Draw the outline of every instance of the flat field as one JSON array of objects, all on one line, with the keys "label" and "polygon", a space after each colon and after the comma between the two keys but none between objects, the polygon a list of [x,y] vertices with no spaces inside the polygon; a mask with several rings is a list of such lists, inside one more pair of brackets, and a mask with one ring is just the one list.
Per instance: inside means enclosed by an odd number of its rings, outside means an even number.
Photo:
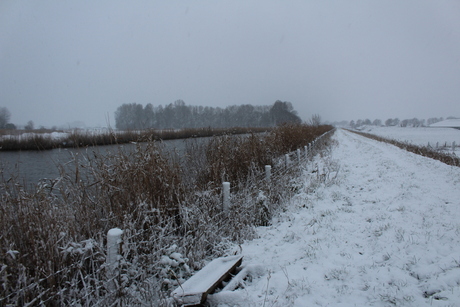
[{"label": "flat field", "polygon": [[435,147],[437,142],[440,147],[445,145],[447,142],[447,148],[444,150],[451,151],[452,142],[456,142],[456,154],[459,155],[460,153],[460,131],[459,129],[449,128],[410,127],[385,127],[367,126],[361,130],[361,131],[377,135],[383,137],[397,140],[421,146],[425,146],[429,145]]}]

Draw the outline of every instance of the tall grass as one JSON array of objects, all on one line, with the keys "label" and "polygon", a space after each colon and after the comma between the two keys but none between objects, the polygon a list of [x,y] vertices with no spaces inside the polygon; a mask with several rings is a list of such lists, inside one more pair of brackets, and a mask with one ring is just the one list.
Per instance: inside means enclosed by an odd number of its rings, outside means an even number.
[{"label": "tall grass", "polygon": [[[206,145],[191,141],[182,160],[172,159],[159,142],[150,142],[145,146],[137,146],[136,151],[104,155],[88,154],[84,160],[77,159],[69,166],[62,166],[60,178],[39,182],[34,190],[27,190],[15,180],[3,181],[0,187],[0,306],[15,305],[42,305],[51,306],[74,305],[91,306],[116,304],[140,305],[150,302],[155,305],[183,278],[202,267],[207,259],[224,255],[231,245],[252,237],[254,226],[268,224],[272,216],[295,190],[291,178],[296,175],[297,168],[286,169],[277,159],[281,154],[303,146],[332,127],[328,126],[314,127],[297,125],[279,127],[268,133],[261,135],[213,137]],[[106,232],[115,226],[124,230],[118,274],[108,281],[106,263]],[[232,206],[228,213],[223,211],[220,187],[222,180],[232,181]],[[271,185],[264,181],[262,171],[265,164],[275,165]],[[183,261],[179,263],[176,255],[181,255]]]}]

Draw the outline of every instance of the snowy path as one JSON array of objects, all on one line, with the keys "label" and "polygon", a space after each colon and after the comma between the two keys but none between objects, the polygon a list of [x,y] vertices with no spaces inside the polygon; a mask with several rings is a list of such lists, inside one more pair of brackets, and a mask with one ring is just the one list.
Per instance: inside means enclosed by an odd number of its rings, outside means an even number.
[{"label": "snowy path", "polygon": [[[264,267],[265,274],[246,283],[246,287],[227,297],[228,303],[223,305],[225,296],[221,297],[222,306],[233,306],[232,302],[240,301],[236,306],[460,306],[460,168],[448,166],[439,162],[409,153],[390,145],[371,140],[339,129],[333,137],[337,142],[329,156],[322,160],[317,159],[310,165],[298,195],[293,200],[288,211],[283,214],[269,227],[258,228],[260,238],[247,243],[242,246],[245,263],[260,264]],[[320,173],[311,173],[317,167]]]}]

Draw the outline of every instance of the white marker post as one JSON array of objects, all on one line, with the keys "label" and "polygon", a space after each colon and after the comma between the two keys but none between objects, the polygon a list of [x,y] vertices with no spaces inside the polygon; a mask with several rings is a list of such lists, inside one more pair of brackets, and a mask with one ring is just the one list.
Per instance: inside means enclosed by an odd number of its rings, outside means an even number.
[{"label": "white marker post", "polygon": [[108,287],[109,291],[112,292],[116,291],[116,284],[113,279],[116,278],[118,271],[119,256],[120,245],[122,241],[123,230],[117,228],[113,228],[108,231],[107,236],[107,256],[106,261],[108,269],[107,271]]},{"label": "white marker post", "polygon": [[226,213],[229,209],[230,207],[230,182],[223,182],[223,209]]},{"label": "white marker post", "polygon": [[299,165],[301,161],[301,150],[299,149],[297,149],[296,153],[297,151],[297,159]]},{"label": "white marker post", "polygon": [[265,165],[265,178],[267,182],[270,182],[271,178],[271,166],[269,165]]}]

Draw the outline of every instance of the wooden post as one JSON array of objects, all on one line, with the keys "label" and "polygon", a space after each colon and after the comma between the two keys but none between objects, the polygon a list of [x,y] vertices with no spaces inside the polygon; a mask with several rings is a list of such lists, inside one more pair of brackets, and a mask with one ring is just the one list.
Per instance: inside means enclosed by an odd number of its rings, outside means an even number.
[{"label": "wooden post", "polygon": [[230,182],[223,182],[223,209],[226,213],[229,209],[230,207]]},{"label": "wooden post", "polygon": [[306,146],[304,146],[305,156],[306,159],[308,159],[308,147]]},{"label": "wooden post", "polygon": [[289,154],[285,154],[285,164],[286,170],[289,166]]},{"label": "wooden post", "polygon": [[452,142],[452,151],[455,152],[455,146],[456,146],[455,142],[456,141]]},{"label": "wooden post", "polygon": [[108,269],[107,271],[108,287],[109,292],[113,292],[116,291],[116,284],[114,279],[117,275],[118,271],[119,255],[120,246],[122,239],[123,230],[117,228],[113,228],[108,231],[107,236],[107,256],[106,261]]},{"label": "wooden post", "polygon": [[269,165],[265,165],[265,178],[267,182],[270,182],[271,178],[271,166]]},{"label": "wooden post", "polygon": [[440,148],[439,147],[439,142],[436,142],[436,149]]},{"label": "wooden post", "polygon": [[299,165],[301,161],[301,153],[300,149],[297,149],[296,153],[297,151],[297,161]]}]

